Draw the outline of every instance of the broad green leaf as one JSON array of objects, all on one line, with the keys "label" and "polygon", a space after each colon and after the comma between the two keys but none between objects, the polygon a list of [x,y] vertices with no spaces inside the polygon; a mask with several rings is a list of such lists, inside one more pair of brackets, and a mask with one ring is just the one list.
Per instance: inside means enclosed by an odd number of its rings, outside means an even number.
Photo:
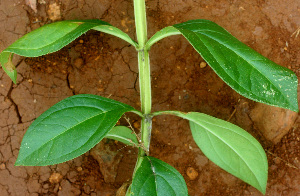
[{"label": "broad green leaf", "polygon": [[[70,43],[84,33],[91,29],[93,29],[114,35],[118,37],[123,39],[136,47],[136,43],[125,33],[113,26],[106,22],[99,20],[77,20],[61,21],[49,24],[35,30],[25,35],[19,39],[7,48],[0,53],[0,62],[2,66],[6,72],[11,78],[15,82],[16,78],[7,67],[11,64],[11,59],[9,59],[12,53],[27,57],[35,57],[45,55],[49,53],[55,52],[59,50],[65,46]],[[15,70],[14,65],[12,70]]]},{"label": "broad green leaf", "polygon": [[183,178],[179,172],[174,168],[166,163],[160,160],[149,156],[144,157],[140,166],[136,171],[135,175],[132,182],[131,189],[131,195],[138,196],[187,196],[188,192],[186,184]]},{"label": "broad green leaf", "polygon": [[112,129],[121,116],[126,112],[134,110],[131,106],[109,99],[94,95],[82,94],[67,98],[56,104],[49,109],[36,119],[30,126],[24,136],[21,145],[18,157],[15,165],[42,166],[56,164],[70,160],[88,151],[104,138],[108,132]]},{"label": "broad green leaf", "polygon": [[264,194],[266,190],[268,171],[268,167],[267,158],[264,150],[257,140],[248,133],[239,127],[226,121],[212,117],[208,115],[200,113],[192,112],[186,114],[179,112],[172,112],[165,112],[167,113],[176,115],[185,119],[189,120],[193,137],[196,143],[205,155],[214,163],[233,175],[237,177],[256,188]]},{"label": "broad green leaf", "polygon": [[139,143],[135,134],[132,130],[127,127],[123,126],[116,126],[110,131],[109,131],[105,137],[111,139],[119,141],[127,145],[132,146],[138,146],[139,144]]},{"label": "broad green leaf", "polygon": [[[185,37],[203,58],[212,68],[217,73],[219,77],[238,93],[252,100],[292,110],[298,112],[297,91],[297,87],[298,83],[296,75],[290,70],[280,66],[261,55],[238,40],[224,29],[213,22],[206,20],[192,20],[179,24],[174,25],[172,26]],[[147,43],[147,45],[151,45],[157,40],[159,40],[169,35],[175,35],[176,33],[173,28],[167,27],[150,38],[151,43]]]}]

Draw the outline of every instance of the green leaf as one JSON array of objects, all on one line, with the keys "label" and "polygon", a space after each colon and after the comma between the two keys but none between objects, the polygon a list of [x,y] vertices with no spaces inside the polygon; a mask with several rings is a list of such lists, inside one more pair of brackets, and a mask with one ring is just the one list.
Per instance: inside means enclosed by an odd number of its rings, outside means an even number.
[{"label": "green leaf", "polygon": [[108,132],[108,134],[104,137],[111,139],[119,141],[127,145],[132,146],[138,146],[139,144],[139,143],[135,134],[132,130],[127,127],[123,126],[114,126],[112,130]]},{"label": "green leaf", "polygon": [[137,196],[155,196],[153,195],[162,196],[187,196],[188,192],[186,184],[183,178],[177,170],[171,166],[164,162],[160,160],[149,156],[144,157],[140,166],[137,170],[134,177],[132,182],[131,189],[132,195]]},{"label": "green leaf", "polygon": [[278,65],[261,55],[238,40],[220,26],[208,20],[193,20],[179,24],[173,25],[191,44],[196,50],[218,75],[223,80],[238,93],[252,100],[292,110],[298,112],[297,91],[297,87],[298,83],[296,75],[290,70]]},{"label": "green leaf", "polygon": [[150,50],[150,47],[155,43],[166,37],[170,36],[175,35],[181,34],[177,29],[172,26],[168,26],[170,27],[166,27],[161,30],[157,32],[147,41],[146,46],[145,45],[146,50]]},{"label": "green leaf", "polygon": [[74,20],[70,21],[61,21],[45,25],[27,34],[20,38],[7,48],[3,52],[9,52],[17,54],[22,56],[29,57],[35,57],[58,51],[59,50],[71,42],[84,33],[93,28],[100,25],[110,25],[110,24],[100,20]]},{"label": "green leaf", "polygon": [[[3,51],[0,55],[0,62],[3,68],[7,68],[7,62],[12,62],[8,60],[12,52],[13,53],[27,57],[35,57],[45,55],[59,50],[65,46],[73,41],[81,35],[87,32],[88,30],[93,29],[111,34],[123,39],[136,47],[136,42],[133,41],[128,35],[117,28],[104,21],[93,19],[95,20],[77,20],[61,21],[45,25],[27,34],[20,38],[15,42]],[[15,83],[15,78],[12,74],[11,71],[9,72],[5,71],[11,78]],[[13,67],[14,71],[16,69]]]},{"label": "green leaf", "polygon": [[15,165],[42,166],[56,164],[70,160],[88,151],[104,138],[106,135],[113,127],[122,115],[126,112],[134,110],[131,106],[109,99],[94,95],[82,94],[67,98],[56,104],[49,109],[36,119],[30,126],[24,136],[21,145],[18,157]]},{"label": "green leaf", "polygon": [[16,82],[17,76],[17,72],[15,67],[12,62],[12,60],[13,54],[12,54],[8,52],[4,52],[0,53],[0,63],[3,69],[6,73],[12,80],[15,84]]},{"label": "green leaf", "polygon": [[125,41],[126,41],[132,45],[136,48],[138,47],[138,45],[134,40],[130,38],[128,34],[125,33],[119,29],[113,26],[109,25],[110,26],[106,25],[100,25],[102,26],[97,26],[92,29],[95,30],[106,33],[112,35],[113,35],[122,39]]},{"label": "green leaf", "polygon": [[228,172],[246,182],[265,194],[267,182],[268,168],[267,158],[264,150],[257,140],[248,133],[239,127],[226,121],[221,120],[202,113],[191,112],[186,114],[179,112],[171,111],[165,113],[176,115],[185,119],[189,120],[193,137],[196,143],[205,155],[214,163]]}]

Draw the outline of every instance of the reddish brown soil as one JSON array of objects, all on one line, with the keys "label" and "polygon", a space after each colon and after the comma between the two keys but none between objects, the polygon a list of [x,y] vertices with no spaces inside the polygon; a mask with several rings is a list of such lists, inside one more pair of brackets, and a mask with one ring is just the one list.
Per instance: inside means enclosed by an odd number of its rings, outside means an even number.
[{"label": "reddish brown soil", "polygon": [[[131,179],[131,175],[135,164],[137,151],[130,147],[125,147],[121,144],[109,140],[106,144],[117,150],[123,158],[116,167],[118,172],[114,182],[105,182],[97,161],[88,153],[69,162],[47,167],[17,167],[13,166],[17,156],[21,140],[27,128],[33,120],[55,103],[71,95],[83,93],[95,94],[115,99],[139,108],[139,97],[136,53],[134,48],[118,38],[91,31],[56,53],[37,58],[15,58],[18,72],[18,83],[14,86],[1,69],[0,72],[0,189],[1,195],[23,196],[28,195],[115,195],[118,188]],[[292,196],[300,195],[300,144],[299,119],[284,138],[279,143],[274,144],[266,140],[255,127],[249,115],[255,103],[237,94],[220,79],[208,66],[200,69],[200,63],[204,61],[182,36],[174,36],[165,39],[153,46],[151,52],[153,96],[153,111],[164,110],[194,111],[201,112],[226,120],[230,118],[231,114],[236,110],[230,121],[247,130],[261,142],[268,156],[269,168],[269,177],[266,195],[273,196],[277,195]],[[214,0],[197,1],[191,0],[147,0],[149,37],[164,27],[189,20],[201,18],[212,20],[225,28],[240,40],[277,63],[291,69],[300,77],[300,36],[291,36],[300,26],[300,4],[298,0],[279,1],[275,0],[236,1]],[[183,175],[187,183],[190,195],[261,195],[258,191],[217,167],[204,156],[194,143],[186,121],[176,117],[161,116],[154,119],[150,152],[152,156],[159,158],[173,166]],[[15,0],[0,0],[0,52],[22,35],[52,21],[49,19],[88,19],[95,18],[104,20],[120,28],[134,38],[135,34],[132,0],[63,0],[51,0],[39,1],[36,13],[21,1]],[[186,172],[191,169],[199,174],[195,179],[190,179]],[[137,116],[127,114],[132,124],[138,120]],[[123,118],[120,123],[126,124]],[[138,130],[138,122],[135,126]]]}]

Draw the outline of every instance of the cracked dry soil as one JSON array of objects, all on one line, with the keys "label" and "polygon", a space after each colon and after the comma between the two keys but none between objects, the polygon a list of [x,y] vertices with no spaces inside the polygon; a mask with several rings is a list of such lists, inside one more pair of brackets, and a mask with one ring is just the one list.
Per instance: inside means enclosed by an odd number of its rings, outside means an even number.
[{"label": "cracked dry soil", "polygon": [[[136,51],[132,47],[118,38],[96,32],[92,30],[58,52],[37,58],[14,57],[18,72],[18,85],[13,85],[9,78],[0,70],[0,196],[73,195],[122,195],[122,190],[131,177],[137,154],[137,150],[109,140],[103,142],[108,156],[117,161],[105,162],[108,166],[107,171],[99,166],[95,156],[89,152],[73,160],[58,165],[43,167],[14,167],[22,137],[30,123],[52,105],[69,96],[82,93],[96,94],[118,100],[139,108],[139,101]],[[273,196],[278,195],[293,196],[300,195],[300,155],[298,115],[292,120],[283,122],[288,132],[279,142],[272,142],[261,134],[251,116],[257,104],[237,94],[218,78],[209,66],[203,66],[203,60],[181,36],[174,36],[165,39],[154,45],[151,51],[153,98],[153,111],[164,110],[196,111],[206,113],[225,120],[227,119],[248,131],[260,141],[267,153],[269,165],[269,177],[266,195]],[[149,37],[163,27],[193,19],[202,18],[212,20],[225,28],[240,40],[277,63],[291,69],[300,77],[300,37],[291,36],[300,27],[300,4],[298,0],[277,1],[277,0],[232,1],[218,0],[147,0]],[[193,141],[186,121],[175,117],[161,116],[154,119],[151,147],[150,151],[152,156],[159,158],[173,166],[183,175],[187,183],[190,195],[261,195],[258,191],[220,169],[204,156]],[[0,0],[0,52],[22,35],[54,20],[66,19],[90,19],[95,18],[107,21],[128,33],[131,37],[135,37],[132,0],[38,0],[37,13],[21,0]],[[131,123],[138,130],[139,126],[138,117],[128,114]],[[282,119],[268,118],[272,125],[277,125]],[[126,124],[125,120],[121,119],[120,124]]]}]

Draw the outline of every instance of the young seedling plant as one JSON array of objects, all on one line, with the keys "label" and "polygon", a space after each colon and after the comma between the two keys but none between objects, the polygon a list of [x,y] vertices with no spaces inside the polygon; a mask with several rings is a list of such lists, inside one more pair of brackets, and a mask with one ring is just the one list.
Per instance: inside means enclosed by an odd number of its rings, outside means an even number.
[{"label": "young seedling plant", "polygon": [[[151,111],[151,85],[149,51],[152,45],[165,37],[182,34],[222,80],[238,93],[250,99],[267,104],[292,110],[298,112],[297,93],[297,77],[293,72],[274,63],[240,42],[224,29],[213,22],[206,20],[193,20],[167,27],[154,34],[148,41],[147,37],[147,28],[145,0],[133,0],[137,42],[119,29],[102,20],[77,20],[61,21],[46,25],[25,35],[1,52],[0,57],[1,67],[16,84],[17,71],[12,62],[13,54],[29,57],[36,57],[48,54],[59,50],[86,32],[91,29],[113,35],[124,40],[137,49],[138,61],[141,111],[123,103],[96,95],[82,94],[72,96],[61,101],[50,108],[31,124],[23,138],[15,166],[43,166],[61,163],[75,158],[90,150],[105,137],[114,139],[139,148],[138,156],[131,183],[125,195],[144,196],[187,196],[188,192],[186,184],[180,173],[171,166],[164,162],[151,156],[149,150],[152,125],[152,117],[159,115],[174,115],[189,121],[193,138],[201,150],[212,162],[265,194],[268,174],[268,167],[266,155],[261,145],[248,133],[239,127],[228,122],[202,113],[194,112],[185,113],[178,111]],[[120,117],[127,112],[131,112],[141,116],[141,136],[138,140],[129,128],[122,126],[115,126]]]}]

